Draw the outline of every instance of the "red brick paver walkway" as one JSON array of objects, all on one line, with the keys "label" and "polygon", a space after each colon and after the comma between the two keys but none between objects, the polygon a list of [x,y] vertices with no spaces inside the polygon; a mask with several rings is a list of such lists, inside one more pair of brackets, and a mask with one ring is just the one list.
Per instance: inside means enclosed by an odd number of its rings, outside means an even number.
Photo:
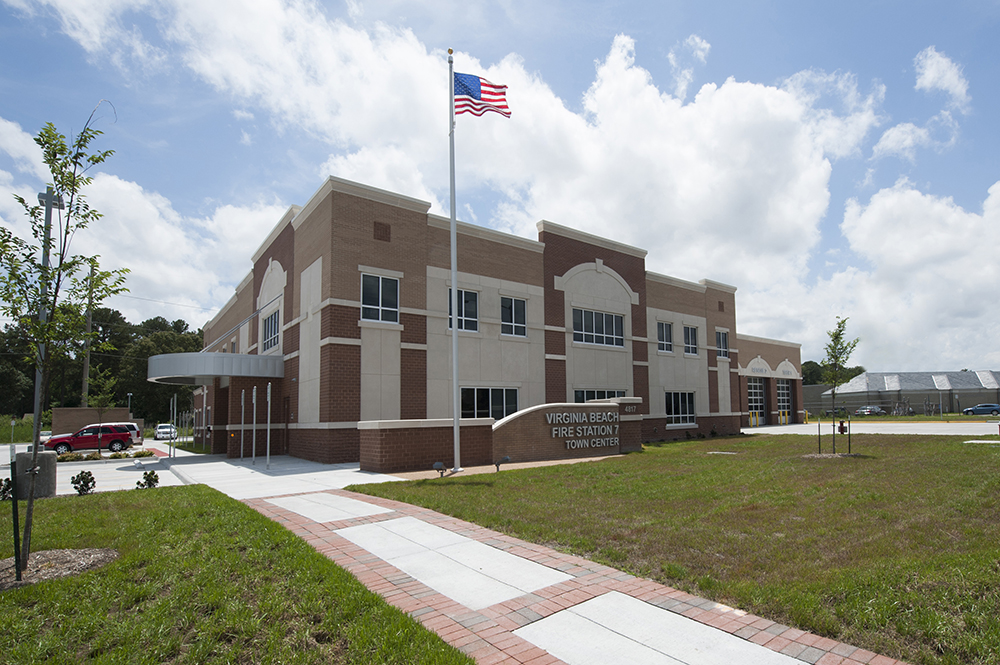
[{"label": "red brick paver walkway", "polygon": [[[369,588],[483,665],[499,663],[544,665],[564,663],[511,631],[610,591],[620,592],[808,663],[819,665],[907,665],[900,661],[796,629],[577,557],[513,538],[476,525],[408,504],[340,490],[327,492],[391,509],[390,513],[333,522],[319,523],[258,498],[244,502],[287,528],[354,575]],[[476,611],[459,604],[335,533],[337,529],[403,517],[409,516],[570,575],[573,579]]]}]

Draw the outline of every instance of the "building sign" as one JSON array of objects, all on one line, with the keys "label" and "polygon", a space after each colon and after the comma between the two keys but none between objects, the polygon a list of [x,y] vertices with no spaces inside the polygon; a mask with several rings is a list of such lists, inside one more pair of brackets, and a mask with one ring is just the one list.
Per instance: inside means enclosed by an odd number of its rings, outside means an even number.
[{"label": "building sign", "polygon": [[561,440],[567,449],[574,449],[616,447],[619,445],[619,413],[615,404],[615,410],[550,412],[545,414],[546,421],[549,426],[552,439]]}]

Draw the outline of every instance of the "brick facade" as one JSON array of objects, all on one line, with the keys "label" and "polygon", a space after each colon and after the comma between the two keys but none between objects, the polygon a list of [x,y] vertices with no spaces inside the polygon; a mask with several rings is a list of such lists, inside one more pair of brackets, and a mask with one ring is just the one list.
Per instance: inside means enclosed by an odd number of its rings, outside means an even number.
[{"label": "brick facade", "polygon": [[[360,468],[364,471],[387,473],[431,469],[434,463],[441,462],[448,468],[453,468],[454,462],[453,426],[451,422],[432,421],[432,426],[426,426],[427,420],[422,426],[360,429]],[[492,441],[493,430],[491,420],[481,424],[462,424],[460,428],[461,463],[466,466],[480,466],[495,463]]]},{"label": "brick facade", "polygon": [[[264,280],[269,269],[286,276],[281,304],[280,345],[267,351],[284,355],[284,377],[272,379],[271,452],[327,462],[357,462],[382,469],[450,460],[450,429],[437,441],[434,428],[379,430],[377,435],[359,423],[362,414],[416,421],[439,418],[452,407],[442,398],[451,382],[443,349],[447,322],[442,297],[450,283],[449,221],[431,214],[427,203],[330,177],[303,207],[290,207],[252,258],[253,268],[232,299],[205,328],[206,351],[231,351],[237,339],[242,353],[258,353],[262,286],[269,299],[280,281]],[[537,243],[468,224],[458,225],[459,288],[480,290],[480,330],[463,336],[462,387],[517,388],[519,409],[571,400],[575,390],[622,390],[635,401],[635,411],[618,424],[635,443],[666,438],[736,433],[746,415],[745,361],[761,357],[777,376],[793,367],[793,404],[797,415],[801,410],[798,345],[737,336],[735,288],[704,280],[699,285],[646,272],[646,251],[548,222],[540,222]],[[246,455],[248,424],[240,428],[240,392],[258,386],[258,455],[266,432],[261,393],[268,380],[236,377],[215,382],[207,389],[212,430],[197,432],[213,451],[238,456],[241,431]],[[580,285],[606,285],[605,293],[593,294],[595,311],[613,312],[628,319],[624,346],[573,343],[569,308],[591,297]],[[699,321],[701,350],[694,364],[680,353],[684,368],[667,372],[655,338],[653,311]],[[397,281],[397,318],[361,322],[361,275],[366,273]],[[698,391],[697,422],[683,427],[665,425],[662,391]],[[526,444],[485,438],[470,431],[469,457],[462,464],[490,463],[503,445],[503,455],[532,456]],[[529,334],[517,338],[500,332],[501,297],[524,299],[534,318],[528,322]],[[716,331],[729,334],[730,360],[715,357]],[[768,381],[768,402],[776,402],[774,381]],[[416,436],[411,449],[401,444],[405,433]],[[544,454],[580,455],[579,448]],[[683,343],[677,328],[674,343]]]}]

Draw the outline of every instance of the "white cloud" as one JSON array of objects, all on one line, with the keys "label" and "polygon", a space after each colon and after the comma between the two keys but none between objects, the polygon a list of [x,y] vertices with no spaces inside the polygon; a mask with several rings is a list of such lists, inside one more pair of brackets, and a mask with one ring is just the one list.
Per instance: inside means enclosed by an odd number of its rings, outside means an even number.
[{"label": "white cloud", "polygon": [[1000,278],[1000,266],[993,255],[1000,238],[1000,182],[990,188],[981,213],[966,211],[949,197],[936,197],[919,191],[906,179],[876,193],[865,206],[855,200],[849,200],[841,228],[852,249],[871,264],[871,270],[844,269],[829,283],[829,291],[840,293],[862,337],[859,354],[866,364],[886,369],[944,369],[970,366],[981,369],[1000,365],[1000,351],[994,342],[1000,329],[1000,314],[984,304],[994,301],[994,286]]},{"label": "white cloud", "polygon": [[42,161],[42,151],[35,142],[33,136],[23,131],[17,123],[0,118],[0,149],[12,158],[16,167],[19,171],[36,177],[44,182],[48,180],[49,174]]},{"label": "white cloud", "polygon": [[709,43],[697,35],[692,34],[681,44],[672,48],[668,54],[668,62],[670,63],[674,78],[674,96],[682,100],[686,98],[689,85],[694,81],[694,66],[683,66],[693,59],[704,65],[707,61],[707,56],[711,47]]},{"label": "white cloud", "polygon": [[[851,316],[852,334],[863,336],[857,361],[882,369],[970,366],[959,348],[977,349],[974,334],[997,333],[997,322],[977,309],[969,281],[996,282],[969,278],[969,263],[961,263],[962,244],[983,230],[989,238],[968,255],[984,263],[1000,207],[1000,184],[992,189],[982,215],[966,212],[949,200],[923,195],[906,182],[848,206],[841,229],[865,268],[845,264],[817,283],[805,282],[810,256],[820,250],[820,226],[828,212],[833,161],[861,156],[873,131],[885,122],[881,84],[862,94],[853,74],[806,70],[775,86],[733,80],[703,85],[689,102],[678,78],[659,84],[636,61],[631,38],[616,37],[576,113],[515,54],[487,67],[466,53],[455,54],[461,69],[507,85],[513,118],[459,116],[456,138],[459,190],[493,190],[496,206],[479,210],[460,200],[467,217],[530,237],[542,218],[648,249],[647,268],[694,281],[705,277],[739,286],[741,331],[804,342],[804,358],[815,357],[836,315]],[[238,23],[229,4],[179,0],[148,5],[172,57],[232,102],[237,121],[266,119],[280,129],[308,134],[330,148],[317,179],[333,174],[429,201],[442,214],[447,191],[447,67],[444,54],[428,49],[411,31],[379,25],[363,28],[329,18],[311,2],[242,4]],[[109,226],[109,236],[122,235],[128,255],[153,258],[129,280],[138,295],[221,305],[249,268],[249,257],[285,209],[270,200],[242,207],[220,207],[202,218],[179,215],[167,200],[132,183],[106,175],[96,182],[92,202],[123,228]],[[875,149],[876,156],[913,154],[918,147],[946,145],[951,116],[946,111],[922,127],[900,124],[884,132]],[[955,107],[968,96],[960,71],[936,50],[922,61],[918,88],[947,91]],[[709,44],[694,35],[674,52],[679,72],[707,59]],[[94,23],[116,26],[125,5],[89,5]],[[126,50],[131,31],[96,32],[100,48]],[[159,247],[171,247],[169,260],[156,255]],[[79,27],[82,40],[92,31]]]},{"label": "white cloud", "polygon": [[[102,172],[96,172],[84,193],[91,207],[101,212],[103,217],[74,236],[70,250],[72,254],[100,255],[102,269],[130,268],[127,284],[132,295],[147,299],[213,309],[225,303],[233,293],[233,288],[251,269],[250,257],[287,209],[283,204],[261,200],[242,206],[220,205],[205,217],[186,217],[177,213],[167,199],[136,184]],[[27,218],[11,196],[15,191],[30,199],[45,180],[27,182],[16,180],[8,173],[0,170],[0,222],[22,237],[31,240]],[[182,317],[197,328],[210,318],[210,311],[118,298],[108,304],[117,308],[133,323],[159,314],[170,320]],[[5,146],[0,144],[0,152],[6,152]]]},{"label": "white cloud", "polygon": [[968,93],[969,84],[965,78],[961,68],[943,53],[937,51],[934,46],[929,46],[918,54],[914,60],[917,75],[915,89],[927,91],[941,90],[949,95],[951,107],[964,113],[968,113],[971,99]]},{"label": "white cloud", "polygon": [[570,113],[548,87],[508,63],[500,67],[510,88],[513,108],[525,109],[508,123],[490,123],[475,134],[466,150],[477,155],[492,145],[505,145],[502,153],[479,165],[478,179],[497,184],[508,198],[494,223],[530,237],[536,220],[543,218],[649,249],[648,268],[693,280],[708,277],[742,286],[787,282],[788,274],[800,274],[819,238],[819,224],[828,210],[830,165],[827,153],[851,153],[877,119],[875,97],[841,101],[851,109],[846,115],[819,112],[796,90],[728,80],[721,85],[706,84],[689,104],[659,91],[645,70],[635,65],[632,39],[619,35],[584,98],[585,117]]},{"label": "white cloud", "polygon": [[886,130],[873,150],[873,157],[878,158],[893,155],[901,157],[913,162],[915,158],[916,147],[925,147],[931,144],[930,132],[925,128],[917,126],[911,123],[901,123]]},{"label": "white cloud", "polygon": [[[924,127],[919,127],[911,123],[901,123],[888,129],[883,135],[873,149],[872,159],[877,159],[889,156],[896,156],[915,163],[917,148],[929,147],[941,151],[954,145],[957,140],[959,130],[958,125],[948,111],[942,111],[928,121]],[[935,138],[936,133],[942,138]]]}]

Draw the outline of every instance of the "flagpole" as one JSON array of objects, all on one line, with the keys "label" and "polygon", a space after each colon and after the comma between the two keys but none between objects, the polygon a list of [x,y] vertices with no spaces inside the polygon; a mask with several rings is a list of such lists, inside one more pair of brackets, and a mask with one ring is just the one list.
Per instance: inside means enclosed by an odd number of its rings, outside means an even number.
[{"label": "flagpole", "polygon": [[453,422],[454,472],[462,471],[460,459],[460,395],[458,361],[458,331],[459,327],[458,296],[456,197],[455,172],[455,145],[454,134],[455,130],[453,52],[449,47],[449,128],[450,150],[450,241],[451,283],[452,287],[450,291],[452,331],[452,377],[453,399]]}]

